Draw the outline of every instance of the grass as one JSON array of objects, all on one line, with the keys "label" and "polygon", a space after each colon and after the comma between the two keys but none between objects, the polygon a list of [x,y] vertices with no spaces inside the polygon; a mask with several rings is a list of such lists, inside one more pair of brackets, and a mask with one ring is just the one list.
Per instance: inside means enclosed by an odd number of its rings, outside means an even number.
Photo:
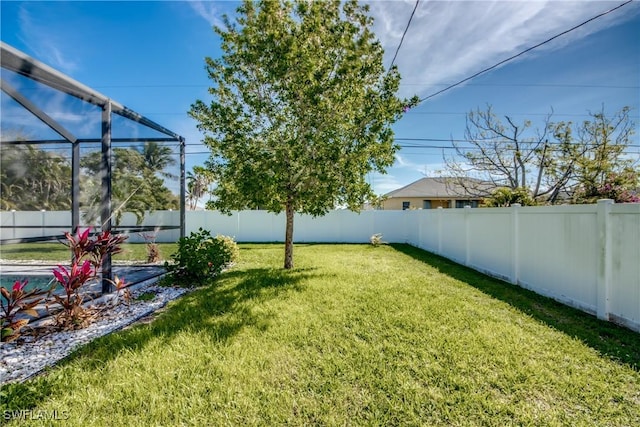
[{"label": "grass", "polygon": [[281,271],[282,245],[241,245],[241,263],[212,283],[174,302],[151,323],[103,337],[80,350],[47,374],[25,383],[2,388],[1,410],[65,411],[67,426],[205,425],[519,425],[640,425],[640,335],[604,322],[521,289],[487,277],[443,259],[404,245],[373,247],[369,245],[296,245],[296,270]]},{"label": "grass", "polygon": [[144,292],[135,298],[135,301],[149,301],[154,299],[155,295],[153,292]]},{"label": "grass", "polygon": [[[70,256],[69,249],[64,245],[57,242],[51,243],[26,243],[3,245],[0,249],[0,258],[6,260],[36,260],[61,262],[69,260]],[[114,256],[113,261],[132,261],[145,262],[147,258],[146,244],[142,243],[126,243],[122,245],[123,252]],[[162,260],[169,260],[172,253],[177,250],[177,244],[173,243],[158,243],[160,254]]]}]

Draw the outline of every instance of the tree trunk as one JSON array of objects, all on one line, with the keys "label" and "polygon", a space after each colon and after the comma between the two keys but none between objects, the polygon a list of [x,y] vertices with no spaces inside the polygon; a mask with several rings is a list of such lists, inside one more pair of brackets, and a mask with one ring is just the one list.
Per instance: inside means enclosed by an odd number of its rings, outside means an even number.
[{"label": "tree trunk", "polygon": [[293,243],[294,209],[292,201],[288,201],[286,207],[286,223],[285,244],[285,248],[284,269],[293,269]]},{"label": "tree trunk", "polygon": [[546,154],[548,145],[548,140],[545,140],[539,166],[537,179],[536,181],[536,185],[533,191],[532,197],[535,199],[538,195],[540,190],[542,176],[545,171]]}]

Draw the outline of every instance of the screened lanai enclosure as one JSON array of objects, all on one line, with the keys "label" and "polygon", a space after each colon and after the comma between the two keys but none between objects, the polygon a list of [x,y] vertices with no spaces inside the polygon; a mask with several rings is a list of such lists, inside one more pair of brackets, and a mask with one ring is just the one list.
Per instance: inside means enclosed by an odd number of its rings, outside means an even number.
[{"label": "screened lanai enclosure", "polygon": [[[63,241],[65,232],[74,232],[91,227],[92,232],[108,231],[128,234],[130,242],[143,242],[159,235],[175,241],[184,234],[184,203],[185,199],[184,172],[185,141],[183,137],[10,46],[0,41],[1,77],[0,143],[0,242],[6,251],[13,247],[28,248],[30,244]],[[103,263],[101,292],[109,292],[114,265],[108,256]],[[10,262],[4,260],[2,267],[2,275],[10,275]],[[143,281],[142,267],[135,276]]]}]

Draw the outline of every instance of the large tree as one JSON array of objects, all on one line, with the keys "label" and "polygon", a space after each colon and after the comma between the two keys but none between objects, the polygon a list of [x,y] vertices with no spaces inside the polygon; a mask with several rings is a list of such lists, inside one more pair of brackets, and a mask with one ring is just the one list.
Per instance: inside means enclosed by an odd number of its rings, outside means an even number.
[{"label": "large tree", "polygon": [[[577,202],[592,202],[598,194],[604,194],[604,184],[615,179],[619,182],[633,183],[633,175],[637,176],[637,167],[627,152],[634,129],[627,106],[609,117],[602,111],[590,114],[590,119],[579,123],[551,121],[551,115],[547,116],[540,127],[534,130],[530,121],[517,122],[507,115],[503,121],[494,114],[490,105],[485,110],[477,109],[468,114],[464,142],[452,142],[456,150],[456,157],[445,157],[447,174],[459,179],[452,180],[464,188],[466,195],[487,197],[502,196],[507,190],[511,194],[527,194],[538,203]],[[479,180],[467,180],[468,176]]]},{"label": "large tree", "polygon": [[[136,215],[138,223],[142,221],[146,212],[155,210],[179,208],[179,198],[167,188],[163,177],[167,178],[173,175],[166,173],[167,166],[175,163],[170,149],[160,146],[155,141],[136,148],[122,148],[118,147],[113,149],[112,179],[112,208],[115,219],[118,225],[124,212],[132,212]],[[99,218],[101,197],[101,153],[94,150],[81,159],[82,172],[85,176],[81,184],[81,208],[85,213],[85,221],[92,222]]]},{"label": "large tree", "polygon": [[0,209],[31,210],[66,210],[71,208],[71,166],[69,161],[59,152],[41,149],[25,142],[17,145],[0,145]]},{"label": "large tree", "polygon": [[216,184],[210,206],[224,212],[258,206],[273,212],[286,212],[284,268],[293,268],[293,225],[295,212],[319,216],[342,204],[356,211],[372,196],[372,189],[366,181],[366,174],[373,170],[381,172],[393,164],[396,147],[391,126],[418,99],[404,100],[397,97],[400,77],[395,66],[386,72],[383,65],[383,49],[371,31],[372,18],[367,15],[367,8],[352,0],[342,3],[337,0],[312,2],[302,1],[245,1],[238,9],[235,24],[225,18],[224,28],[214,28],[222,41],[222,56],[216,59],[206,58],[206,68],[213,83],[209,91],[213,99],[208,105],[197,99],[189,113],[199,124],[199,129],[205,133],[204,141],[211,151],[208,167]]}]

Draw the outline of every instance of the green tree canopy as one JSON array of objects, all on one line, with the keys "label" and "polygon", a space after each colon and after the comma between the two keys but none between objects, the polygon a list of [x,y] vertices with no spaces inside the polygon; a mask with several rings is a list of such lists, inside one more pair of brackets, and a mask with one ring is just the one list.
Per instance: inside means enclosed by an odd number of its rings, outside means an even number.
[{"label": "green tree canopy", "polygon": [[365,175],[372,170],[383,172],[393,164],[396,148],[391,125],[402,116],[403,110],[417,102],[417,97],[406,101],[397,97],[400,75],[395,67],[386,72],[383,65],[383,50],[371,30],[372,18],[367,15],[367,8],[352,0],[343,3],[333,0],[320,2],[296,1],[246,1],[237,9],[237,21],[233,24],[225,16],[225,28],[215,28],[221,38],[223,55],[218,59],[206,58],[206,68],[213,85],[209,91],[213,98],[209,105],[197,99],[189,112],[205,135],[204,141],[212,153],[207,165],[216,183],[210,207],[226,211],[259,206],[273,212],[286,211],[285,268],[293,268],[293,212],[322,215],[341,204],[357,211],[373,194]]},{"label": "green tree canopy", "polygon": [[[176,162],[171,156],[171,150],[153,143],[146,143],[138,149],[134,148],[113,148],[112,177],[112,207],[116,223],[120,223],[123,212],[132,212],[136,215],[138,223],[142,222],[146,211],[151,211],[165,209],[179,209],[179,198],[166,187],[164,180],[159,175],[167,177],[172,176],[163,172],[166,166]],[[85,213],[85,221],[92,222],[100,216],[101,187],[100,180],[101,156],[100,152],[95,151],[90,153],[81,160],[81,166],[86,177],[82,182],[81,208]]]},{"label": "green tree canopy", "polygon": [[483,201],[483,206],[490,207],[508,207],[518,203],[522,206],[533,206],[537,204],[531,196],[531,192],[527,189],[522,187],[514,189],[503,187],[494,190],[488,198]]},{"label": "green tree canopy", "polygon": [[0,209],[31,210],[66,210],[71,208],[71,164],[64,156],[57,152],[44,150],[25,142],[17,145],[3,145],[0,149]]}]

